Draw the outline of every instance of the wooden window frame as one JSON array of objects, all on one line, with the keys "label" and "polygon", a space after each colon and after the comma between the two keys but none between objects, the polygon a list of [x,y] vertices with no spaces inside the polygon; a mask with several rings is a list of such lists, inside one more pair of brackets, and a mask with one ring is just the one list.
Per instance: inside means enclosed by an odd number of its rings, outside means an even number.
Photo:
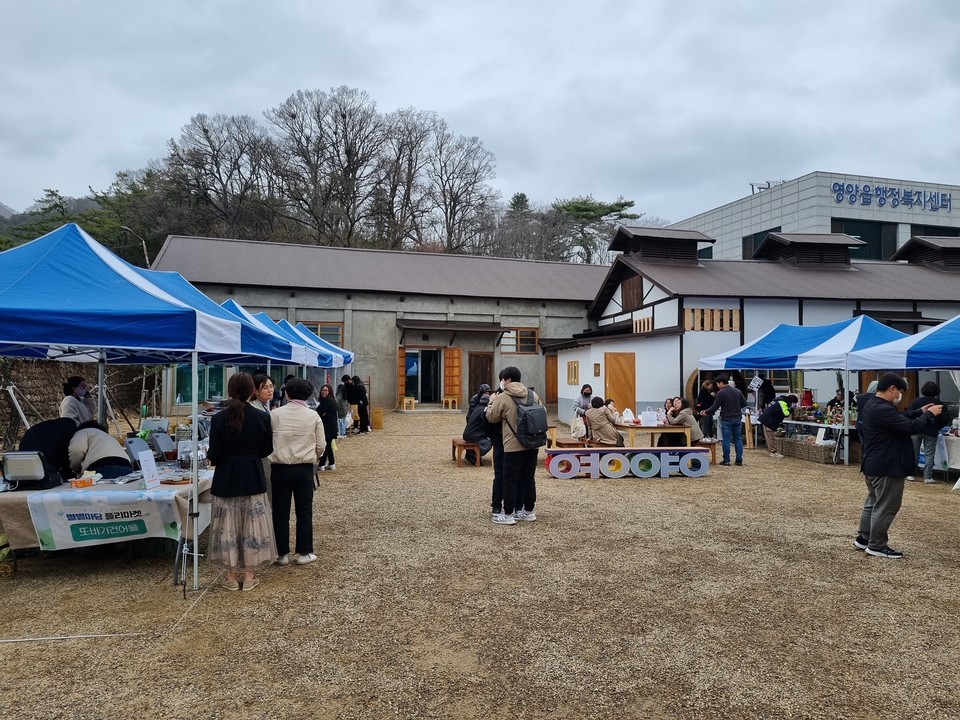
[{"label": "wooden window frame", "polygon": [[741,325],[741,313],[740,309],[694,308],[686,308],[684,312],[684,329],[688,331],[702,331],[739,332]]},{"label": "wooden window frame", "polygon": [[[529,328],[515,327],[506,329],[501,338],[500,347],[502,354],[513,354],[534,355],[539,353],[539,328]],[[532,349],[523,349],[522,344],[529,348],[532,339]]]},{"label": "wooden window frame", "polygon": [[[312,320],[308,321],[300,321],[318,336],[339,347],[344,347],[344,323],[335,321],[321,321]],[[338,327],[338,340],[334,341],[319,332],[320,326],[333,327]]]},{"label": "wooden window frame", "polygon": [[579,375],[579,361],[567,361],[567,385],[573,386],[577,386],[580,384]]}]

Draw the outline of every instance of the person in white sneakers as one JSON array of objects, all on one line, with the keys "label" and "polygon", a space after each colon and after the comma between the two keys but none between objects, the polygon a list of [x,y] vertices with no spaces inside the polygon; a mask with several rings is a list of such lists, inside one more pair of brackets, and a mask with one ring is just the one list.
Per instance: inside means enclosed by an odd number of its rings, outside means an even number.
[{"label": "person in white sneakers", "polygon": [[776,449],[776,432],[784,420],[789,418],[798,401],[797,396],[792,394],[776,399],[763,409],[759,416],[759,421],[763,429],[766,446],[772,458],[784,458]]},{"label": "person in white sneakers", "polygon": [[313,520],[314,468],[326,447],[325,433],[320,415],[309,407],[306,402],[314,390],[312,384],[305,379],[294,378],[285,383],[286,404],[269,413],[273,434],[273,452],[271,456],[271,482],[273,490],[273,517],[279,565],[288,565],[290,561],[290,514],[292,497],[296,518],[296,563],[301,565],[313,562],[318,558],[313,552]]}]

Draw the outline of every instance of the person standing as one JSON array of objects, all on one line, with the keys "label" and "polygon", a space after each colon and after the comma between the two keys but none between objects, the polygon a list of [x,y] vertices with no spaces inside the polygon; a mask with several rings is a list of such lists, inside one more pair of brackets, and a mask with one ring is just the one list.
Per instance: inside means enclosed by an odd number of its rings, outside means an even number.
[{"label": "person standing", "polygon": [[[238,372],[228,380],[226,408],[211,418],[208,458],[215,467],[211,490],[213,497],[210,531],[210,560],[220,560],[226,567],[226,579],[223,585],[226,589],[250,591],[261,582],[253,573],[259,564],[271,561],[276,557],[275,537],[266,492],[266,481],[261,460],[274,450],[269,416],[249,404],[255,393],[253,379],[248,373]],[[238,566],[244,569],[242,584],[238,581]]]},{"label": "person standing", "polygon": [[492,422],[486,415],[486,411],[494,397],[502,393],[504,384],[503,375],[501,371],[498,388],[491,391],[487,404],[484,409],[484,416],[487,426],[487,434],[492,444],[494,477],[493,478],[491,506],[491,515],[495,516],[503,513],[503,464],[504,454],[502,422]]},{"label": "person standing", "polygon": [[526,448],[520,443],[515,434],[518,416],[517,403],[526,403],[529,394],[534,403],[542,404],[536,394],[521,383],[521,372],[518,368],[511,366],[502,370],[501,375],[502,392],[490,400],[487,411],[487,419],[492,422],[500,422],[503,435],[504,456],[503,461],[503,511],[492,518],[495,524],[513,525],[518,520],[531,522],[537,519],[534,510],[536,499],[535,473],[539,452],[536,448]]},{"label": "person standing", "polygon": [[294,378],[285,384],[287,404],[271,412],[270,417],[273,433],[273,452],[271,456],[271,481],[273,488],[273,521],[276,533],[278,557],[275,564],[288,565],[290,561],[290,515],[292,498],[296,519],[295,550],[298,556],[295,563],[302,565],[314,562],[317,558],[313,551],[313,523],[314,467],[325,452],[326,442],[323,424],[317,412],[309,408],[306,401],[314,390],[312,384],[305,379]]},{"label": "person standing", "polygon": [[350,412],[350,404],[347,399],[346,380],[349,378],[345,377],[340,380],[336,389],[335,396],[337,404],[338,428],[338,434],[339,438],[345,438],[347,433],[347,424],[346,420],[347,416]]},{"label": "person standing", "polygon": [[711,415],[719,409],[723,459],[720,465],[730,466],[730,447],[732,441],[735,448],[735,464],[740,467],[743,463],[742,409],[748,405],[743,393],[731,384],[729,377],[725,374],[720,374],[715,379],[718,390],[713,403],[709,408],[703,410],[701,414]]},{"label": "person standing", "polygon": [[762,373],[757,373],[757,376],[761,378],[761,383],[757,391],[760,409],[763,410],[772,402],[776,399],[776,392],[775,387],[771,381]]},{"label": "person standing", "polygon": [[714,421],[712,415],[703,415],[703,411],[710,407],[713,404],[716,392],[713,381],[709,379],[705,379],[701,384],[697,397],[695,405],[695,415],[701,416],[701,429],[705,440],[714,440]]},{"label": "person standing", "polygon": [[79,376],[70,376],[62,387],[64,397],[60,404],[59,417],[72,419],[79,425],[88,422],[96,416],[97,412],[96,400],[90,395],[85,380]]},{"label": "person standing", "polygon": [[592,408],[592,397],[593,395],[592,386],[588,384],[584,384],[581,388],[580,394],[573,402],[574,419],[581,418],[587,427],[587,431],[589,434],[589,426],[586,417],[586,412]]},{"label": "person standing", "polygon": [[[485,415],[490,396],[490,386],[484,383],[480,388],[486,388],[485,392],[480,392],[475,404],[471,398],[471,408],[468,412],[467,421],[462,436],[465,441],[479,444],[481,458],[492,449],[492,442],[488,434],[489,425]],[[474,451],[471,449],[466,451],[465,456],[468,464],[474,464],[477,459]]]},{"label": "person standing", "polygon": [[762,427],[766,446],[771,457],[779,459],[785,457],[776,450],[776,433],[783,421],[790,417],[793,408],[798,402],[797,396],[792,394],[783,397],[767,405],[761,413],[758,419]]},{"label": "person standing", "polygon": [[873,399],[864,406],[860,419],[862,423],[863,457],[861,466],[868,492],[860,515],[858,533],[853,544],[870,555],[891,559],[903,558],[903,553],[891,548],[888,543],[889,528],[901,506],[906,477],[917,465],[911,435],[935,430],[944,406],[931,403],[913,411],[901,412],[896,407],[902,400],[902,394],[908,387],[907,382],[897,374],[887,373],[880,378]]},{"label": "person standing", "polygon": [[249,403],[256,409],[269,413],[271,409],[271,405],[273,400],[275,387],[271,378],[264,373],[257,373],[252,376],[255,388],[255,394]]},{"label": "person standing", "polygon": [[[919,463],[919,451],[922,445],[924,456],[924,466],[923,479],[925,483],[930,484],[936,483],[933,473],[935,462],[936,447],[940,429],[946,424],[949,424],[949,417],[947,413],[941,412],[934,430],[927,431],[913,436],[914,451],[917,461],[915,468]],[[940,388],[938,384],[932,381],[927,381],[921,388],[921,396],[915,399],[908,407],[908,411],[913,411],[932,404],[943,406],[944,404],[939,398]],[[908,481],[913,479],[912,475],[907,477]]]},{"label": "person standing", "polygon": [[370,432],[369,409],[369,402],[366,388],[359,376],[353,376],[352,380],[352,384],[355,400],[358,410],[358,434],[365,434]]},{"label": "person standing", "polygon": [[338,436],[338,408],[333,389],[329,384],[323,384],[320,389],[318,405],[316,411],[322,420],[326,446],[319,460],[319,470],[324,471],[336,471],[336,465],[334,453],[334,441]]}]

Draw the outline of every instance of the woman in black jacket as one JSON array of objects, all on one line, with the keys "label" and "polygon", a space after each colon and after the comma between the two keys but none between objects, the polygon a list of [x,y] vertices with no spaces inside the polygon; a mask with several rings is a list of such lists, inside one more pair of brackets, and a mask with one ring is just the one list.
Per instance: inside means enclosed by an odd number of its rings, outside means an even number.
[{"label": "woman in black jacket", "polygon": [[318,462],[320,471],[332,471],[336,469],[333,442],[338,436],[338,405],[332,386],[328,384],[323,384],[320,389],[317,411],[321,418],[325,434],[326,447]]},{"label": "woman in black jacket", "polygon": [[[936,427],[923,432],[912,437],[917,465],[919,461],[919,451],[922,443],[925,461],[923,478],[925,483],[930,484],[937,482],[933,475],[935,463],[936,446],[940,428],[950,423],[949,413],[943,412],[938,416]],[[930,404],[943,406],[944,404],[939,398],[940,388],[937,383],[928,380],[921,388],[921,396],[913,400],[907,411],[918,410]],[[906,479],[913,480],[913,476],[909,475]]]},{"label": "woman in black jacket", "polygon": [[369,414],[369,403],[366,389],[360,377],[353,375],[352,382],[354,397],[353,403],[358,406],[358,434],[365,434],[370,431]]},{"label": "woman in black jacket", "polygon": [[[247,404],[255,395],[254,381],[248,373],[240,372],[229,378],[227,407],[212,418],[208,458],[215,468],[211,491],[213,498],[210,532],[210,560],[220,560],[226,567],[226,579],[221,585],[228,590],[253,590],[261,581],[253,576],[256,565],[276,560],[277,552],[262,460],[273,452],[272,432],[270,415]],[[242,583],[238,580],[238,570],[241,566],[244,572]]]}]

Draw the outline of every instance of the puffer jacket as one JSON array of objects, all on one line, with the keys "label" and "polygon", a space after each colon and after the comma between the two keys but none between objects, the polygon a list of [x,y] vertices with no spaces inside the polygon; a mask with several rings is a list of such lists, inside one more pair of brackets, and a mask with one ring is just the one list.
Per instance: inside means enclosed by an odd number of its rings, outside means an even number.
[{"label": "puffer jacket", "polygon": [[526,402],[528,392],[533,392],[533,402],[543,405],[535,392],[529,391],[521,382],[512,382],[507,384],[503,392],[493,397],[488,405],[486,415],[488,421],[492,423],[502,423],[502,428],[504,452],[518,452],[530,450],[522,445],[517,439],[514,432],[517,421],[517,402],[522,404]]}]

